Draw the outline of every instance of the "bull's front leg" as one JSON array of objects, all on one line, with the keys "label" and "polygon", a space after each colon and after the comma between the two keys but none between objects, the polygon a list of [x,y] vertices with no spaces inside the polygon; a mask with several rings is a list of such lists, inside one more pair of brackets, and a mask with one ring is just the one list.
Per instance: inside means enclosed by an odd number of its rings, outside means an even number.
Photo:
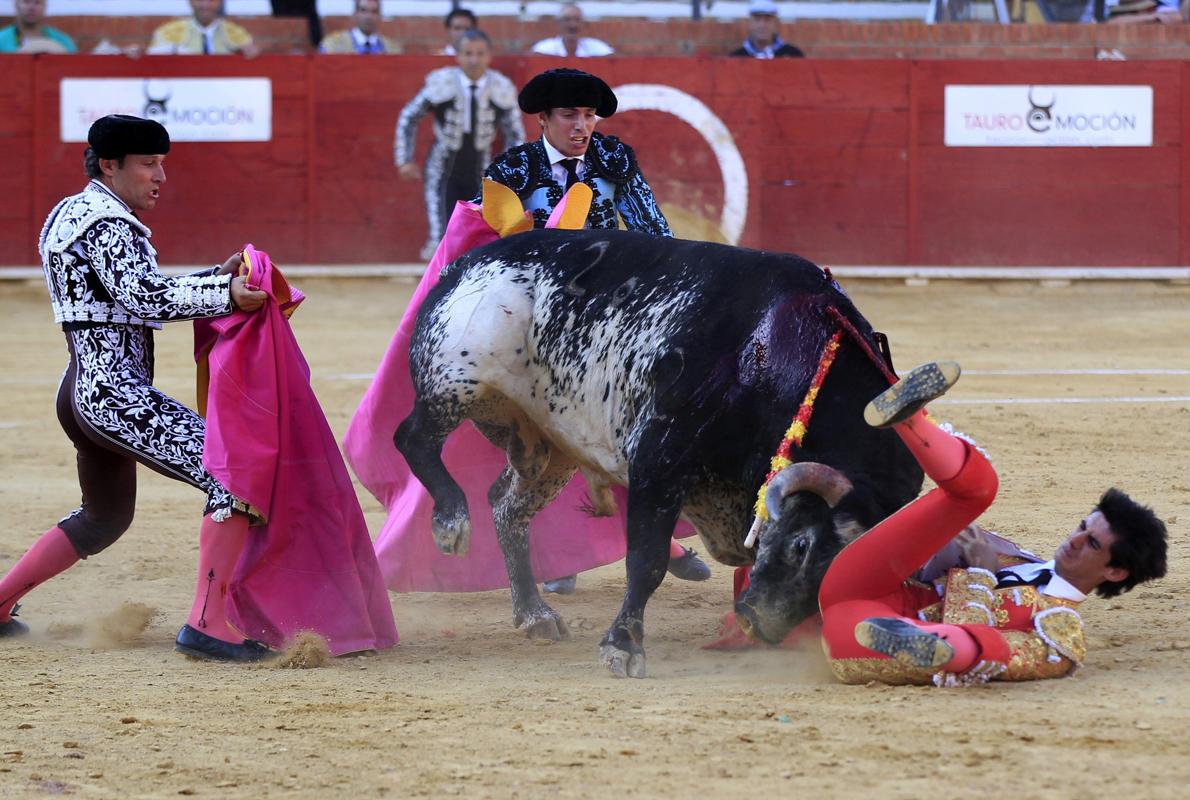
[{"label": "bull's front leg", "polygon": [[644,610],[649,599],[662,582],[667,570],[669,554],[669,545],[681,507],[681,493],[674,484],[664,485],[650,482],[644,485],[633,484],[629,486],[627,516],[628,520],[626,569],[627,573],[627,588],[620,612],[600,643],[600,654],[603,662],[616,677],[642,678],[646,676],[644,642]]},{"label": "bull's front leg", "polygon": [[441,457],[442,447],[447,437],[459,424],[461,417],[444,413],[436,404],[419,398],[410,415],[401,423],[394,435],[394,444],[404,457],[413,473],[428,491],[435,503],[432,518],[432,534],[440,551],[449,555],[463,555],[468,551],[471,528],[467,499],[463,490],[448,472]]},{"label": "bull's front leg", "polygon": [[504,556],[509,578],[513,606],[514,626],[525,630],[528,638],[544,638],[556,641],[569,639],[569,631],[561,616],[544,601],[539,591],[531,566],[529,546],[529,524],[538,511],[554,499],[574,475],[576,466],[553,452],[546,468],[531,480],[509,467],[493,485],[490,495],[498,541]]}]

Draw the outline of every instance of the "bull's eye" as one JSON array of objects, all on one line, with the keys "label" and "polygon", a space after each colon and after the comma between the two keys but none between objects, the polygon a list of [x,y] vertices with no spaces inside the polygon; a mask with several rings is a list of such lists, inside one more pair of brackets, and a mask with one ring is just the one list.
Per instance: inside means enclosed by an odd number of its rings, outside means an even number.
[{"label": "bull's eye", "polygon": [[804,557],[809,548],[809,541],[808,537],[802,536],[795,539],[792,545],[793,554],[795,558],[800,559]]}]

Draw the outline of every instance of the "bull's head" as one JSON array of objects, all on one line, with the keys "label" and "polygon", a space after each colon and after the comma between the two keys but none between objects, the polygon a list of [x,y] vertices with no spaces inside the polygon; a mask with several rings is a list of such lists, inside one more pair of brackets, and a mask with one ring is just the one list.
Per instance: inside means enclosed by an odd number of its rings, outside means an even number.
[{"label": "bull's head", "polygon": [[852,482],[838,470],[824,464],[801,462],[786,468],[772,480],[766,494],[769,521],[760,530],[759,545],[748,588],[735,604],[737,620],[745,632],[770,644],[781,641],[792,628],[818,611],[818,592],[827,568],[842,548],[863,533],[864,529],[854,516],[839,506],[853,491]]}]

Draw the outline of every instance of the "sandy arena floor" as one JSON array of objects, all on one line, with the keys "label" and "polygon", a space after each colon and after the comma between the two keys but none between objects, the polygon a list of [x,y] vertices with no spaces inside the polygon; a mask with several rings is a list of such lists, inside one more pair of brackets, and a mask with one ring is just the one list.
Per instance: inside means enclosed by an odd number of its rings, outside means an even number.
[{"label": "sandy arena floor", "polygon": [[[620,564],[582,575],[577,595],[555,600],[576,636],[564,644],[530,642],[512,628],[507,594],[391,596],[402,641],[393,651],[300,671],[200,663],[172,653],[172,640],[190,605],[201,496],[142,469],[138,517],[121,542],[28,596],[23,615],[36,634],[0,645],[0,798],[70,794],[99,797],[403,797],[407,796],[526,797],[1091,797],[1181,798],[1190,793],[1190,641],[1187,524],[1190,520],[1190,286],[1162,284],[933,283],[927,287],[852,281],[855,302],[891,339],[899,367],[942,355],[959,359],[968,372],[936,414],[979,437],[1001,470],[1000,498],[984,522],[1047,554],[1112,482],[1152,504],[1171,525],[1170,578],[1111,601],[1092,599],[1083,607],[1091,646],[1086,668],[1072,679],[961,690],[840,686],[831,681],[819,650],[725,654],[702,651],[729,605],[731,570],[718,565],[709,584],[666,581],[648,608],[649,679],[614,681],[597,662],[596,643],[619,606],[624,582]],[[52,324],[43,284],[0,282],[0,571],[78,501],[71,448],[54,419],[52,396],[66,357],[63,340]],[[374,369],[413,286],[389,280],[296,281],[311,297],[293,320],[332,426],[340,434]],[[158,338],[158,385],[192,404],[194,385],[189,326],[174,325]],[[374,531],[383,517],[375,500],[360,496]]]}]

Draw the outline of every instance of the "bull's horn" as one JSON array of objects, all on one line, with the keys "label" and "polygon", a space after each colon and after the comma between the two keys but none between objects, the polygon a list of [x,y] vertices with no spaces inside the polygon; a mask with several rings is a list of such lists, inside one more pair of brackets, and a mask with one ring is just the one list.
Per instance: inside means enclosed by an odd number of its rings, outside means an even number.
[{"label": "bull's horn", "polygon": [[817,462],[798,462],[784,469],[771,481],[765,495],[765,501],[769,516],[775,520],[779,518],[782,500],[790,494],[800,491],[810,491],[820,496],[833,509],[853,487],[851,481],[835,468]]}]

